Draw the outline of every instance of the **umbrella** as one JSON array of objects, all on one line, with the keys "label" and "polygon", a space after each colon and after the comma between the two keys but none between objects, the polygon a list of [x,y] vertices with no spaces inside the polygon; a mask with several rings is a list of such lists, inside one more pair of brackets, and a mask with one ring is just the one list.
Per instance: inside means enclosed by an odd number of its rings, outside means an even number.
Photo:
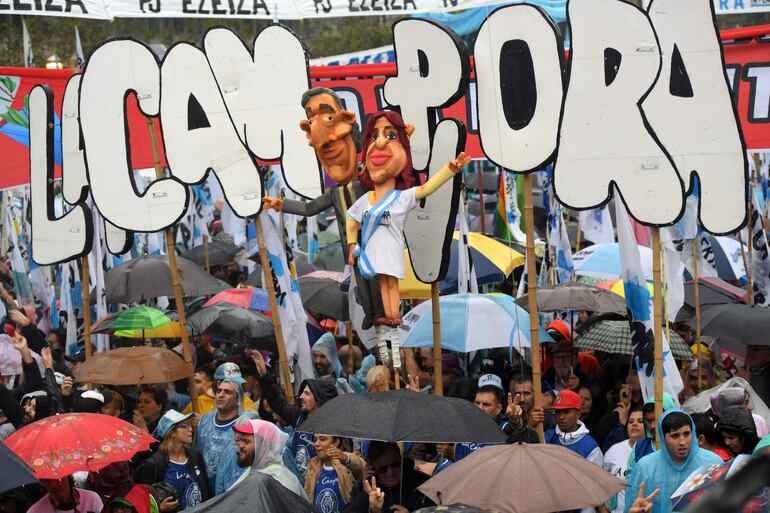
[{"label": "umbrella", "polygon": [[330,271],[316,271],[299,278],[299,284],[301,299],[305,309],[316,312],[333,319],[343,321],[349,320],[348,294],[341,290],[341,284],[343,280],[343,274]]},{"label": "umbrella", "polygon": [[[582,283],[572,281],[557,285],[551,288],[537,289],[537,301],[538,311],[547,312],[553,312],[567,310],[585,310],[598,313],[616,313],[622,315],[627,313],[626,303],[620,296],[605,289]],[[528,296],[524,295],[516,300],[516,304],[528,311]]]},{"label": "umbrella", "polygon": [[38,481],[33,471],[30,467],[5,445],[0,444],[0,466],[3,470],[0,474],[0,494],[12,489],[23,486],[37,483]]},{"label": "umbrella", "polygon": [[420,393],[407,390],[398,390],[385,392],[352,394],[344,394],[327,402],[298,427],[296,431],[346,437],[393,442],[406,441],[432,443],[500,443],[505,442],[506,437],[497,424],[472,403],[466,400]]},{"label": "umbrella", "polygon": [[[486,236],[473,232],[468,234],[468,245],[478,284],[482,285],[503,281],[516,268],[524,264],[524,258],[522,254],[506,245]],[[405,250],[405,257],[407,261],[405,279],[398,281],[402,299],[430,298],[431,294],[431,285],[419,281],[413,271],[409,254]],[[451,242],[450,257],[447,274],[439,285],[441,294],[449,294],[457,292],[459,260],[458,256],[459,246],[459,232],[455,231]]]},{"label": "umbrella", "polygon": [[318,511],[304,498],[299,496],[266,473],[258,472],[252,470],[245,479],[228,490],[203,503],[185,510],[185,513],[252,513],[256,512],[285,513],[312,513]]},{"label": "umbrella", "polygon": [[[710,305],[732,303],[745,303],[747,291],[738,287],[732,285],[719,278],[709,277],[699,277],[698,281],[699,287],[699,300],[701,305]],[[691,280],[684,283],[685,300],[685,304],[695,308],[694,289],[694,281]]]},{"label": "umbrella", "polygon": [[[580,347],[593,349],[613,354],[633,355],[629,322],[625,320],[602,320],[589,324],[581,334],[575,343]],[[670,331],[669,346],[675,359],[691,360],[694,358],[691,350],[680,336],[675,331]]]},{"label": "umbrella", "polygon": [[[235,257],[244,249],[240,247],[228,242],[217,240],[212,240],[208,245],[208,257],[210,266],[222,266],[234,261]],[[184,253],[183,257],[203,267],[205,266],[205,245],[199,245]]]},{"label": "umbrella", "polygon": [[113,349],[109,351],[96,353],[77,369],[75,376],[78,382],[117,385],[156,384],[164,384],[192,376],[192,371],[177,353],[167,349],[143,346]]},{"label": "umbrella", "polygon": [[[608,290],[622,298],[625,298],[625,289],[623,280],[610,280],[597,283],[595,286],[602,289]],[[651,297],[655,296],[654,295],[654,287],[652,283],[648,281],[647,283],[647,287]]]},{"label": "umbrella", "polygon": [[[727,462],[701,467],[691,474],[674,493],[671,497],[674,511],[683,512],[694,502],[710,490],[733,475],[751,460],[751,455],[740,455]],[[763,488],[760,493],[751,499],[743,510],[753,513],[768,513],[768,488]]]},{"label": "umbrella", "polygon": [[721,338],[738,341],[748,345],[770,345],[770,339],[767,334],[770,333],[770,309],[751,305],[739,304],[722,304],[703,308],[701,314],[701,334]]},{"label": "umbrella", "polygon": [[446,506],[437,506],[424,508],[423,507],[413,513],[489,513],[500,513],[496,511],[485,509],[481,509],[460,504],[453,504]]},{"label": "umbrella", "polygon": [[[271,339],[275,336],[272,321],[267,315],[227,303],[221,302],[201,309],[187,318],[188,326],[194,334],[205,334],[238,340],[246,343],[252,339]],[[259,347],[271,351],[275,349],[274,342],[267,347]]]},{"label": "umbrella", "polygon": [[175,338],[181,338],[181,326],[179,321],[172,321],[158,328],[148,329],[120,330],[116,330],[113,334],[118,337],[129,338],[145,338],[152,339]]},{"label": "umbrella", "polygon": [[[502,296],[475,294],[457,294],[440,297],[441,333],[442,348],[465,353],[482,349],[508,347],[530,347],[530,314],[515,304],[510,296]],[[432,347],[433,343],[431,302],[423,302],[403,316],[403,323],[399,328],[402,348]],[[541,325],[538,338],[543,342],[554,342]]]},{"label": "umbrella", "polygon": [[156,440],[147,433],[120,419],[108,415],[81,413],[69,413],[48,417],[25,426],[16,431],[5,440],[4,444],[32,468],[39,479],[58,479],[79,471],[97,471],[114,462],[127,461],[139,452],[146,451]]},{"label": "umbrella", "polygon": [[109,331],[128,330],[142,330],[158,328],[168,324],[172,321],[165,313],[157,309],[142,305],[137,307],[122,311],[113,316],[109,316],[98,321],[92,327],[92,333],[104,333]]},{"label": "umbrella", "polygon": [[[112,303],[125,303],[138,302],[150,298],[174,295],[168,261],[168,257],[164,255],[146,255],[128,261],[108,271],[105,275],[105,281],[106,301]],[[225,289],[219,281],[192,262],[183,258],[176,258],[183,296],[211,295]]]},{"label": "umbrella", "polygon": [[[584,249],[573,255],[573,261],[575,268],[575,274],[580,275],[601,278],[605,280],[618,279],[622,278],[622,273],[618,245],[617,243],[606,243],[604,244],[597,244]],[[650,280],[653,278],[652,273],[652,252],[649,247],[639,246],[640,259],[646,279]]]},{"label": "umbrella", "polygon": [[267,292],[263,288],[246,287],[244,288],[236,288],[223,291],[210,298],[203,306],[206,307],[222,302],[231,304],[256,311],[270,311],[270,306]]},{"label": "umbrella", "polygon": [[574,452],[561,446],[549,444],[513,444],[485,447],[480,449],[447,468],[420,486],[418,490],[438,504],[462,502],[485,508],[498,509],[507,513],[543,513],[593,507],[602,503],[626,487],[625,482],[579,456]]}]

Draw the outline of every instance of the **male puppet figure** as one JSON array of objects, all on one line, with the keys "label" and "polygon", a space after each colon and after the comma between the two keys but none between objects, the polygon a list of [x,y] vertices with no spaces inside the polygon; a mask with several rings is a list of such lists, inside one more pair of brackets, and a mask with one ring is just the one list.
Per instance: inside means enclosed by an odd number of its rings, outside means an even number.
[{"label": "male puppet figure", "polygon": [[[307,114],[307,119],[300,121],[300,127],[306,134],[309,145],[313,147],[325,173],[338,184],[328,189],[320,196],[308,202],[267,197],[263,198],[264,207],[306,217],[316,215],[330,207],[334,207],[344,259],[348,261],[349,246],[346,233],[346,211],[362,196],[367,192],[357,179],[358,165],[357,153],[362,149],[361,133],[356,123],[355,114],[345,110],[339,97],[332,89],[317,87],[305,92],[301,99],[301,104]],[[353,266],[360,299],[365,315],[362,325],[364,330],[384,321],[384,310],[378,283],[361,278],[357,266]]]}]

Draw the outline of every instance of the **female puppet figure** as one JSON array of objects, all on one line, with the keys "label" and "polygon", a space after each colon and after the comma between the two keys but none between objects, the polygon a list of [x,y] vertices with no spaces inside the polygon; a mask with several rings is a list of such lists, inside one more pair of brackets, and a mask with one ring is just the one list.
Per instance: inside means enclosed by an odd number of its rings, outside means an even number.
[{"label": "female puppet figure", "polygon": [[[399,113],[392,111],[380,111],[370,116],[365,127],[363,137],[365,166],[359,177],[361,183],[372,190],[358,199],[347,212],[347,235],[350,246],[349,264],[354,265],[357,257],[360,274],[367,279],[378,279],[380,287],[386,319],[383,326],[376,326],[380,358],[386,365],[390,360],[388,353],[387,340],[391,341],[394,369],[400,369],[399,343],[397,327],[402,323],[400,316],[400,294],[398,280],[405,277],[404,244],[403,228],[409,211],[416,207],[419,201],[436,191],[444,183],[454,177],[471,158],[462,153],[430,178],[424,185],[415,186],[409,138],[415,127],[405,124]],[[361,232],[360,244],[356,244],[359,228]]]}]

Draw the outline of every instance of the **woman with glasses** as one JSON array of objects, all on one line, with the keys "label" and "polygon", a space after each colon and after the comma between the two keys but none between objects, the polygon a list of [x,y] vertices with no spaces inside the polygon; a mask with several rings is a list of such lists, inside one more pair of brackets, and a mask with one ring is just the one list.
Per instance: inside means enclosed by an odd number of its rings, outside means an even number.
[{"label": "woman with glasses", "polygon": [[159,504],[160,513],[170,513],[194,506],[210,498],[207,476],[202,456],[192,445],[193,437],[193,430],[189,420],[192,414],[184,415],[172,409],[162,416],[153,434],[155,438],[161,441],[158,451],[142,463],[135,472],[135,481],[142,484],[155,485],[162,482],[169,488],[175,490],[177,494],[171,494]]}]

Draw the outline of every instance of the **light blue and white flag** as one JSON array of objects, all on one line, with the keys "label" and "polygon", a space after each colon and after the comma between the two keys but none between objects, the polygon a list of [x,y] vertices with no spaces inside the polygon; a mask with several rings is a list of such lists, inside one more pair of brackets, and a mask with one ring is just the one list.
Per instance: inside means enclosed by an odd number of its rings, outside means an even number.
[{"label": "light blue and white flag", "polygon": [[574,267],[571,246],[567,232],[564,217],[564,207],[556,201],[549,219],[548,242],[551,249],[552,261],[552,265],[556,273],[558,283],[564,283],[573,279],[574,275]]},{"label": "light blue and white flag", "polygon": [[[624,287],[632,339],[633,361],[639,376],[643,396],[645,400],[654,396],[654,359],[655,355],[654,324],[651,297],[642,268],[638,246],[623,202],[615,201],[615,206],[619,249]],[[664,334],[662,334],[663,359],[664,359],[663,391],[676,398],[683,387],[680,374]],[[652,257],[658,258],[659,254]]]},{"label": "light blue and white flag", "polygon": [[753,197],[749,223],[750,235],[750,239],[749,243],[752,244],[752,249],[749,262],[753,293],[752,304],[760,306],[766,306],[770,305],[770,257],[766,233],[764,227],[763,216],[757,201],[756,196]]},{"label": "light blue and white flag", "polygon": [[580,211],[579,216],[580,227],[586,239],[596,244],[603,244],[615,242],[615,235],[611,217],[608,205],[604,207]]}]

